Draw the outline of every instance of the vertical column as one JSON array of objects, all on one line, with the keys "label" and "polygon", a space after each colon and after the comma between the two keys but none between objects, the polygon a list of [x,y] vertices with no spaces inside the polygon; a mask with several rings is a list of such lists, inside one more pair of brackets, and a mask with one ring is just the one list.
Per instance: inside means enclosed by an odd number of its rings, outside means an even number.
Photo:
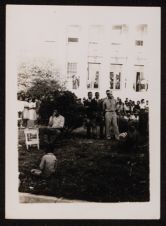
[{"label": "vertical column", "polygon": [[80,98],[87,97],[87,76],[88,70],[87,72],[88,63],[87,65],[88,47],[88,26],[86,24],[82,24],[82,28],[80,36],[81,36],[80,51],[80,59],[79,66],[80,82],[80,88],[79,86],[78,94]]}]

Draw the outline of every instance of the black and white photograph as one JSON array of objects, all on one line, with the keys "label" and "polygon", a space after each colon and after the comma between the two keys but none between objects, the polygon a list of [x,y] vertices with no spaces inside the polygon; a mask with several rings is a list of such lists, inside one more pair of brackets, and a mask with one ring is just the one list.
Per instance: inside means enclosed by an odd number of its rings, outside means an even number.
[{"label": "black and white photograph", "polygon": [[6,5],[6,12],[6,218],[23,219],[23,218],[42,219],[160,219],[160,214],[160,25],[160,7],[122,7],[100,6],[11,5]]}]

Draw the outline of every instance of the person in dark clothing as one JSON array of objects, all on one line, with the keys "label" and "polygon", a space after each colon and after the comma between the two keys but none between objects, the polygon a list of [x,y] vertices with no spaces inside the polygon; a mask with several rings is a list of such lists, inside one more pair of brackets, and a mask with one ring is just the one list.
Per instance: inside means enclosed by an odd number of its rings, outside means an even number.
[{"label": "person in dark clothing", "polygon": [[128,125],[128,129],[127,132],[123,133],[122,133],[119,135],[120,139],[120,146],[122,150],[131,151],[136,150],[138,146],[139,139],[139,135],[138,131],[133,123],[129,123]]},{"label": "person in dark clothing", "polygon": [[86,114],[86,118],[87,134],[87,138],[91,138],[92,136],[92,130],[94,127],[94,123],[95,125],[94,121],[95,117],[94,119],[94,104],[92,100],[92,92],[88,92],[88,98],[84,101],[84,105]]},{"label": "person in dark clothing", "polygon": [[100,95],[99,92],[97,92],[95,93],[95,97],[92,101],[93,105],[92,103],[93,107],[92,105],[93,108],[95,120],[95,130],[96,138],[102,138],[103,136],[103,127],[104,121],[103,117],[102,104],[102,99],[100,99]]},{"label": "person in dark clothing", "polygon": [[133,109],[133,113],[139,113],[140,111],[140,101],[137,101],[137,103],[134,107]]}]

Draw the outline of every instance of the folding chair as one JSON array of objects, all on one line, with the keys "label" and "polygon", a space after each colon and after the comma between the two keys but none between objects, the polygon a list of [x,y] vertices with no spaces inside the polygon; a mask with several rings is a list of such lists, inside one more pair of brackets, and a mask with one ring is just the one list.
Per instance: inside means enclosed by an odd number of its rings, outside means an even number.
[{"label": "folding chair", "polygon": [[27,150],[28,150],[29,146],[33,145],[37,145],[38,151],[39,149],[39,129],[28,129],[28,128],[24,130],[25,138],[25,142]]}]

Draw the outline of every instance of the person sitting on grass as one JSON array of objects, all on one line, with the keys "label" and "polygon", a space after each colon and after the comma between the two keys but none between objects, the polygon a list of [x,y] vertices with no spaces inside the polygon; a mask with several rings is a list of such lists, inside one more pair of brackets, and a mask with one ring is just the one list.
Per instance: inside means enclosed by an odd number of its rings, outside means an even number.
[{"label": "person sitting on grass", "polygon": [[49,179],[50,178],[54,175],[55,175],[56,170],[57,166],[57,159],[55,155],[53,153],[53,146],[52,144],[48,144],[46,145],[45,154],[42,156],[41,161],[39,167],[39,169],[32,169],[31,171],[32,175],[39,176],[43,178]]},{"label": "person sitting on grass", "polygon": [[34,185],[29,187],[30,191],[36,194],[41,193],[42,190],[42,193],[53,194],[54,190],[54,187],[56,183],[56,179],[55,175],[57,168],[57,159],[55,155],[53,153],[53,145],[51,144],[47,144],[46,146],[45,153],[42,157],[39,165],[39,169],[32,169],[31,172],[33,184]]},{"label": "person sitting on grass", "polygon": [[136,127],[133,122],[130,122],[128,126],[128,128],[127,132],[122,133],[119,135],[120,139],[120,145],[123,150],[125,150],[132,151],[137,149],[139,140],[139,134],[136,128]]}]

